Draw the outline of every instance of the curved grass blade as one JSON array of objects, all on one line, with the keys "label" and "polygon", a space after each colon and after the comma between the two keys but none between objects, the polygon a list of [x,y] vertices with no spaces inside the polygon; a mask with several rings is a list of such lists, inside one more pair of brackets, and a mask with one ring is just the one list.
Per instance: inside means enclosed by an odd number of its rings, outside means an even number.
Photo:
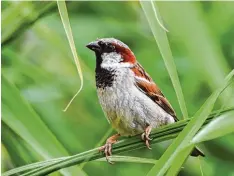
[{"label": "curved grass blade", "polygon": [[[148,174],[150,176],[155,175],[162,176],[166,174],[166,173],[173,163],[180,159],[180,154],[183,150],[183,155],[189,155],[191,151],[190,150],[186,150],[186,148],[193,148],[190,146],[194,146],[194,144],[190,142],[194,136],[198,131],[201,127],[208,117],[217,99],[222,92],[230,83],[233,79],[234,73],[234,69],[226,78],[223,86],[215,91],[206,101],[191,120],[186,126],[184,129],[173,142],[168,148],[159,160],[156,165],[152,168]],[[177,168],[173,166],[173,169],[177,170]],[[178,165],[177,167],[182,167]]]},{"label": "curved grass blade", "polygon": [[[3,27],[2,26],[1,46],[4,47],[9,46],[10,43],[14,41],[17,37],[21,36],[23,32],[25,32],[27,29],[41,18],[45,16],[50,13],[54,12],[56,8],[56,3],[52,1],[48,2],[44,2],[40,1],[41,2],[33,1],[35,2],[29,1],[20,1],[17,3],[10,3],[9,7],[5,9],[2,9],[2,19],[1,23]],[[23,13],[26,11],[27,9],[27,13]]]},{"label": "curved grass blade", "polygon": [[[109,127],[109,131],[108,129],[104,135],[100,140],[95,146],[95,148],[102,145],[111,133],[113,131],[112,126],[110,129]],[[86,160],[86,162],[82,163],[80,166],[81,170],[85,165],[87,162],[88,164],[89,159],[88,157]]]},{"label": "curved grass blade", "polygon": [[[120,156],[116,155],[114,156],[110,156],[109,159],[110,161],[115,162],[127,162],[134,163],[149,164],[154,164],[158,161],[157,160],[145,158],[136,157],[124,156]],[[102,159],[93,160],[96,161],[102,161],[106,162],[106,158],[100,158]]]},{"label": "curved grass blade", "polygon": [[166,176],[174,176],[178,175],[179,172],[182,167],[181,167],[187,158],[189,157],[187,153],[191,153],[192,149],[193,151],[194,146],[192,146],[194,145],[190,146],[180,152],[179,157],[180,155],[180,159],[173,163],[173,164],[166,174]]},{"label": "curved grass blade", "polygon": [[151,5],[153,9],[155,17],[157,21],[161,28],[165,30],[167,32],[169,32],[169,30],[165,28],[163,24],[161,24],[160,20],[159,20],[157,12],[155,6],[154,8],[154,4],[152,0],[150,1],[151,3]]},{"label": "curved grass blade", "polygon": [[22,166],[23,167],[19,167],[6,172],[1,175],[4,176],[8,176],[21,173],[22,172],[23,172],[33,169],[38,168],[44,166],[48,164],[54,163],[60,161],[61,161],[66,158],[68,157],[60,157],[62,158],[58,158],[44,161],[30,164]]},{"label": "curved grass blade", "polygon": [[[30,164],[17,168],[11,170],[2,174],[2,176],[8,176],[12,175],[34,169],[39,168],[45,166],[49,164],[53,164],[53,163],[61,161],[68,158],[69,157],[60,157],[62,158],[58,158],[44,161]],[[155,164],[156,161],[157,163],[157,160],[146,158],[135,157],[125,156],[120,156],[116,155],[114,156],[110,156],[110,161],[115,162],[126,162],[133,163],[150,164]],[[101,159],[94,160],[94,162],[101,161],[106,162],[106,158],[99,158]]]},{"label": "curved grass blade", "polygon": [[[215,91],[215,87],[221,87],[226,74],[230,72],[232,69],[228,63],[222,50],[222,44],[218,41],[219,35],[215,34],[213,26],[209,23],[206,15],[199,4],[188,1],[180,3],[174,2],[158,3],[158,5],[163,14],[164,18],[170,26],[170,30],[172,35],[178,39],[178,43],[183,43],[183,49],[186,58],[188,55],[189,62],[194,65],[193,67],[195,73],[199,76],[196,79],[198,78],[204,81],[209,87],[210,91]],[[223,95],[221,96],[219,101],[223,104],[227,104],[226,100],[232,92],[231,93],[231,89],[227,89]],[[234,102],[234,98],[230,101],[229,105],[232,105]],[[233,12],[228,14],[231,15],[226,17],[227,19],[231,17]],[[226,9],[229,10],[229,8]],[[199,69],[199,71],[196,70]]]},{"label": "curved grass blade", "polygon": [[165,30],[161,28],[157,21],[157,18],[161,19],[160,16],[159,12],[158,12],[156,17],[155,13],[157,10],[157,6],[147,1],[140,1],[140,3],[147,19],[149,23],[150,27],[155,39],[158,46],[168,72],[175,90],[176,94],[183,116],[183,118],[188,118],[188,115],[186,106],[182,90],[177,72],[175,63],[172,55],[167,37]]},{"label": "curved grass blade", "polygon": [[[21,97],[19,92],[16,87],[7,81],[5,77],[2,74],[2,120],[17,134],[23,139],[41,156],[46,159],[63,156],[69,155],[67,151],[63,146],[56,138],[28,103]],[[76,174],[85,175],[83,171],[77,167],[78,168],[73,168],[66,170],[61,170],[62,173],[66,175]]]},{"label": "curved grass blade", "polygon": [[[65,158],[64,160],[49,164],[40,168],[37,168],[24,174],[24,176],[29,175],[41,175],[50,174],[48,173],[54,172],[60,169],[75,165],[82,163],[87,162],[87,158],[91,161],[101,158],[103,158],[103,156],[98,150],[98,148],[96,148],[91,150],[78,154]],[[151,136],[153,139],[151,142],[152,145],[158,142],[159,142],[175,138],[191,119],[187,119],[165,126],[161,127],[152,131]],[[136,150],[140,148],[144,148],[146,146],[145,145],[140,138],[140,136],[134,136],[134,137],[120,141],[117,144],[113,145],[113,152],[114,154]],[[203,125],[207,124],[209,122],[214,118],[217,113],[216,111],[212,113]],[[217,112],[221,114],[228,112],[233,111],[234,111],[234,107],[230,107],[230,108],[223,110]]]},{"label": "curved grass blade", "polygon": [[73,56],[75,62],[79,77],[80,77],[81,84],[79,89],[73,97],[65,108],[64,111],[66,111],[72,102],[78,94],[79,94],[83,87],[83,76],[81,68],[78,57],[76,50],[71,28],[68,15],[66,6],[65,1],[61,0],[62,1],[57,1],[57,3],[61,19],[67,36],[69,43]]},{"label": "curved grass blade", "polygon": [[[190,146],[185,149],[183,149],[187,151],[182,151],[179,155],[177,160],[173,164],[166,174],[168,176],[174,175],[178,175],[178,174],[182,167],[181,167],[185,161],[188,157],[188,153],[191,153],[195,145],[195,142],[194,145],[192,143]],[[214,120],[209,123],[208,122],[208,126],[214,122],[215,121],[220,117],[219,115],[219,111],[221,112],[224,107],[224,105],[222,106],[220,110],[215,113],[216,118]],[[234,112],[231,111],[226,113],[221,115],[222,116],[226,116],[224,117],[229,116],[229,118],[231,114],[234,115]],[[198,157],[198,159],[200,167],[201,174],[203,175],[203,172],[201,167],[200,158],[202,157]],[[232,83],[231,81],[229,85],[228,83],[226,87],[230,86],[231,82]],[[230,129],[228,129],[234,131],[232,128]],[[203,128],[200,130],[203,131]],[[203,127],[206,128],[206,127],[207,126]],[[200,132],[201,131],[197,132],[200,133]],[[198,140],[197,143],[199,143]],[[223,92],[222,90],[221,93]],[[225,135],[224,133],[223,135]],[[220,134],[219,136],[221,136]],[[203,137],[205,137],[204,135]],[[201,140],[200,142],[202,142]]]},{"label": "curved grass blade", "polygon": [[233,125],[234,123],[234,112],[230,112],[225,114],[224,114],[220,116],[212,121],[205,127],[193,138],[192,143],[194,143],[194,144],[209,140],[226,135],[226,134],[233,133],[234,131]]}]

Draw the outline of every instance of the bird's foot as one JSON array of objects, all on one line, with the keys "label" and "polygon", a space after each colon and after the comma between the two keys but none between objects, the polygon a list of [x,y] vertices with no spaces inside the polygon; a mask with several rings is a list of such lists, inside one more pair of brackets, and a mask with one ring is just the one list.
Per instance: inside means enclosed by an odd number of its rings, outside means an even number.
[{"label": "bird's foot", "polygon": [[107,142],[107,143],[99,148],[99,152],[104,152],[105,154],[106,159],[108,163],[113,164],[115,164],[109,160],[109,156],[113,155],[112,154],[112,143]]},{"label": "bird's foot", "polygon": [[114,135],[108,138],[106,142],[106,144],[99,148],[99,152],[104,152],[105,154],[106,159],[108,163],[113,164],[115,164],[109,160],[109,156],[113,155],[112,154],[112,144],[116,143],[117,142],[117,138],[121,135],[117,134],[115,135]]},{"label": "bird's foot", "polygon": [[148,149],[152,149],[150,146],[149,141],[153,140],[149,137],[149,136],[151,132],[152,128],[153,127],[149,126],[145,129],[145,131],[146,132],[142,133],[141,137],[144,142],[145,140],[145,143]]}]

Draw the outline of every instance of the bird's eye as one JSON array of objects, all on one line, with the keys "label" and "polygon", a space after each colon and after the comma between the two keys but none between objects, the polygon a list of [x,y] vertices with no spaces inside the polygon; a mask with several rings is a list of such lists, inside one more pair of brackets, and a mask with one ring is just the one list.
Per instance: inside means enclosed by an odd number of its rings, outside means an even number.
[{"label": "bird's eye", "polygon": [[102,41],[100,41],[97,43],[101,46],[104,46],[106,44]]},{"label": "bird's eye", "polygon": [[109,43],[107,46],[108,49],[110,50],[114,50],[116,48],[111,44]]}]

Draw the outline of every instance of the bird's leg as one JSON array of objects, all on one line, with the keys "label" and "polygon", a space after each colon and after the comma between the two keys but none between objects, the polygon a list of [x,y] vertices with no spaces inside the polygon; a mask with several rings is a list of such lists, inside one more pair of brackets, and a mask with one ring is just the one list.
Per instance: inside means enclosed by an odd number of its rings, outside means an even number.
[{"label": "bird's leg", "polygon": [[145,143],[148,149],[152,149],[151,148],[149,144],[149,141],[152,140],[149,136],[151,132],[152,128],[151,126],[147,126],[145,130],[144,129],[144,134],[143,132],[141,136],[143,141],[145,141]]},{"label": "bird's leg", "polygon": [[104,151],[106,158],[107,161],[111,164],[113,164],[111,161],[110,162],[108,156],[111,156],[112,154],[112,144],[116,143],[118,138],[120,135],[121,134],[116,134],[112,136],[107,139],[106,144],[99,148],[99,151]]}]

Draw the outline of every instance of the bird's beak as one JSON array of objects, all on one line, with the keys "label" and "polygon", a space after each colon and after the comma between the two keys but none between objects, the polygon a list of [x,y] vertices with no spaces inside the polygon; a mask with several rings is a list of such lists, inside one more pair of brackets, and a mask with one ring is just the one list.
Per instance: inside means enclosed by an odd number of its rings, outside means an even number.
[{"label": "bird's beak", "polygon": [[93,51],[98,52],[102,51],[101,50],[101,47],[99,45],[97,41],[93,41],[95,42],[91,42],[87,45],[85,46],[88,48]]}]

